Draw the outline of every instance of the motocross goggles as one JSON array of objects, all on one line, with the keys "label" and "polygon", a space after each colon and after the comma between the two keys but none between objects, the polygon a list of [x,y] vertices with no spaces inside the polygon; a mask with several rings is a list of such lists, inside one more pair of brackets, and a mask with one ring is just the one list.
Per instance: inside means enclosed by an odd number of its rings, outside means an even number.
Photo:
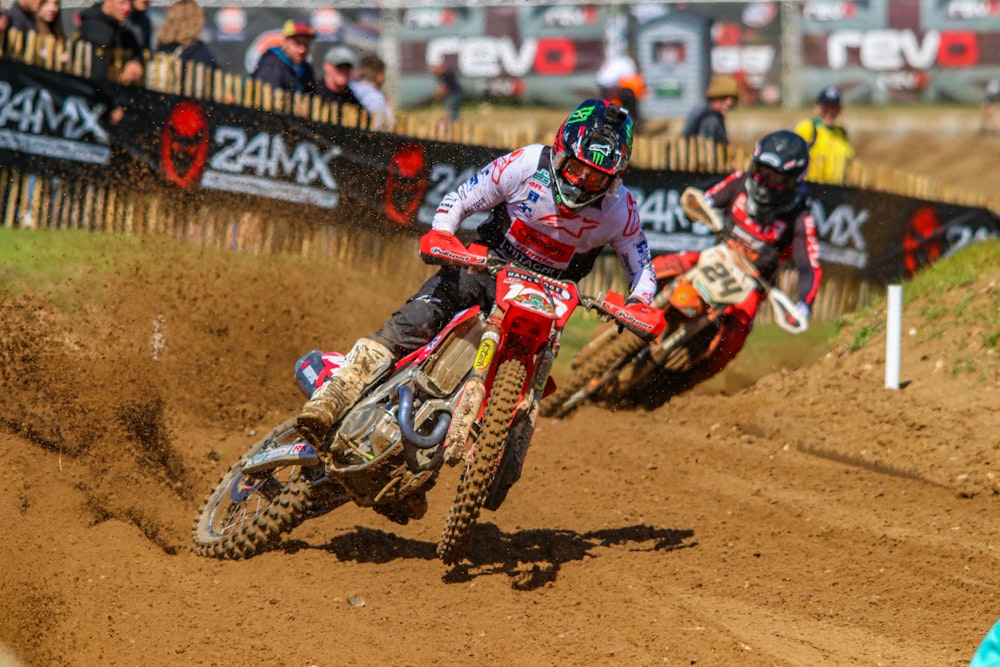
[{"label": "motocross goggles", "polygon": [[758,161],[751,162],[749,172],[754,181],[766,189],[773,191],[782,191],[791,188],[797,188],[798,173],[784,173]]},{"label": "motocross goggles", "polygon": [[614,176],[589,165],[574,157],[567,157],[560,169],[561,174],[570,184],[587,192],[595,193],[605,191],[610,185]]}]

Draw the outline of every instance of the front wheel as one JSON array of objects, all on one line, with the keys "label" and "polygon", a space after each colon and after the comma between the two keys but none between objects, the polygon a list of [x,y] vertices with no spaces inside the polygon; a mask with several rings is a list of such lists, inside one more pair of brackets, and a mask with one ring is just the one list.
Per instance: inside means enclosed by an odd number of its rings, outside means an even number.
[{"label": "front wheel", "polygon": [[541,416],[561,418],[567,416],[601,389],[614,375],[613,371],[621,367],[648,345],[642,339],[631,333],[622,333],[608,343],[600,350],[596,350],[576,369],[565,383],[561,383],[553,393],[542,402],[540,410]]},{"label": "front wheel", "polygon": [[457,563],[465,556],[470,536],[491,487],[499,458],[507,441],[512,417],[522,388],[526,379],[526,367],[518,360],[512,359],[502,363],[497,371],[483,419],[482,429],[460,479],[457,494],[452,504],[442,537],[437,548],[438,555],[447,564]]},{"label": "front wheel", "polygon": [[198,555],[223,559],[246,559],[261,553],[276,542],[281,534],[289,532],[308,517],[313,504],[313,485],[299,466],[287,466],[254,475],[246,475],[241,471],[246,462],[259,453],[273,447],[292,443],[301,440],[292,419],[285,422],[251,447],[224,475],[206,500],[192,531],[193,549]]}]

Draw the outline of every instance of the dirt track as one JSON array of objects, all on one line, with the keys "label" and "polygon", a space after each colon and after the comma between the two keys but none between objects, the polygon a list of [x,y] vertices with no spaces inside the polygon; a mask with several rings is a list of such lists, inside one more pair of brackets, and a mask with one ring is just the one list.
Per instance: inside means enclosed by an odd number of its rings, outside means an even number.
[{"label": "dirt track", "polygon": [[[221,665],[243,660],[262,665],[423,664],[558,665],[966,665],[981,636],[1000,615],[997,561],[1000,365],[964,330],[934,336],[917,303],[905,311],[904,390],[882,389],[883,339],[877,336],[857,354],[837,349],[814,367],[768,376],[735,396],[687,395],[650,414],[585,409],[570,419],[540,423],[522,479],[499,512],[483,516],[468,566],[449,571],[433,555],[457,478],[451,469],[431,493],[427,517],[402,528],[365,509],[346,508],[299,528],[280,549],[245,562],[216,562],[189,553],[189,531],[201,499],[243,449],[302,404],[290,374],[296,357],[315,346],[341,350],[381,321],[414,285],[382,281],[379,295],[361,287],[372,278],[288,260],[224,256],[146,241],[141,244],[144,262],[105,258],[113,276],[98,288],[0,298],[0,463],[14,475],[0,493],[0,639],[28,665]],[[999,273],[993,267],[972,289],[975,307],[994,307]],[[978,373],[954,373],[958,348],[977,363]]]}]

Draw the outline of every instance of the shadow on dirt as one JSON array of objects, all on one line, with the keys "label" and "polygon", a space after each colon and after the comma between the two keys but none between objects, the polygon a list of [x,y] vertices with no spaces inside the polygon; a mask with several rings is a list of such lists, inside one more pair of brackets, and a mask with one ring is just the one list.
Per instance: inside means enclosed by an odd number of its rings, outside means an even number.
[{"label": "shadow on dirt", "polygon": [[[629,552],[668,551],[697,546],[697,541],[685,542],[695,535],[693,531],[638,525],[580,533],[571,530],[541,529],[504,533],[492,523],[479,524],[472,538],[466,562],[453,567],[442,578],[447,583],[464,583],[483,575],[507,574],[516,590],[533,590],[555,581],[562,564],[595,556],[594,549],[624,546]],[[283,546],[284,552],[293,553],[301,549],[314,548],[328,551],[340,560],[379,564],[401,559],[436,560],[436,543],[404,538],[389,532],[358,526],[353,533],[338,535],[325,544],[313,545],[297,540],[290,541]]]}]

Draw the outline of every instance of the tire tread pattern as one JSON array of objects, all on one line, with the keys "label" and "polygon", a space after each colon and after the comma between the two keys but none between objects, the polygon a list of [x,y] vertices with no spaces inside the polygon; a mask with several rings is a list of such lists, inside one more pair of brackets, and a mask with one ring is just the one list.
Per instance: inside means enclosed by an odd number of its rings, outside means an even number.
[{"label": "tire tread pattern", "polygon": [[267,447],[272,440],[292,427],[293,421],[285,422],[255,444],[230,468],[207,498],[192,529],[193,550],[197,555],[228,560],[248,559],[265,551],[278,541],[282,534],[289,532],[308,518],[312,500],[312,484],[300,476],[296,476],[284,485],[280,494],[258,515],[232,532],[219,536],[208,530],[212,509],[217,506],[219,497],[228,493],[244,462]]},{"label": "tire tread pattern", "polygon": [[578,368],[573,372],[569,379],[558,386],[555,392],[543,401],[540,407],[540,414],[544,417],[562,418],[572,413],[588,396],[576,396],[592,379],[601,378],[610,370],[621,366],[648,344],[634,334],[625,332],[608,342],[602,350],[597,350]]},{"label": "tire tread pattern", "polygon": [[441,538],[437,548],[437,554],[447,565],[455,564],[465,556],[472,530],[479,516],[494,476],[497,461],[507,441],[511,419],[526,378],[526,371],[522,361],[511,359],[502,363],[497,371],[483,420],[481,433],[476,443],[474,459],[466,465]]}]

